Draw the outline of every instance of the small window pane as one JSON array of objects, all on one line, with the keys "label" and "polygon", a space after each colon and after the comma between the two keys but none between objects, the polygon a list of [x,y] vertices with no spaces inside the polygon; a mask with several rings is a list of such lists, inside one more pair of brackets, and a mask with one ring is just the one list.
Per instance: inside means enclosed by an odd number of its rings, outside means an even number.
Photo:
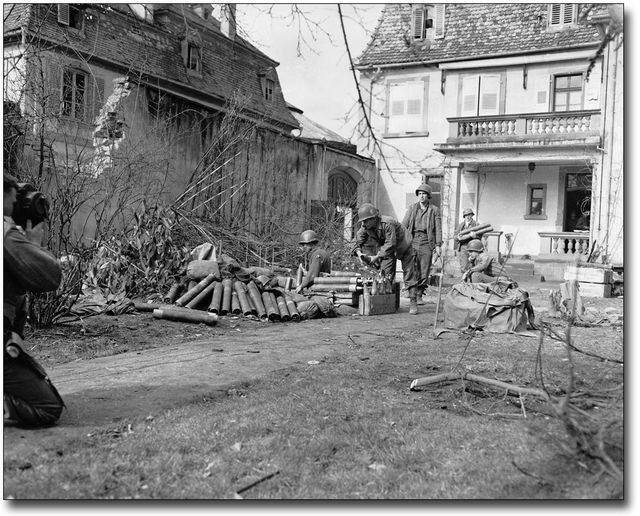
[{"label": "small window pane", "polygon": [[419,115],[421,112],[421,101],[419,100],[409,100],[407,103],[407,114],[412,115]]}]

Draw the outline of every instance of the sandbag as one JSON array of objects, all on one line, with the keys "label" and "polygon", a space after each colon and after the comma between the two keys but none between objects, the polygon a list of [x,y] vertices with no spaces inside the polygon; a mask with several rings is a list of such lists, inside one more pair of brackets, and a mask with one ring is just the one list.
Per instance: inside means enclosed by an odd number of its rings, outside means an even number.
[{"label": "sandbag", "polygon": [[499,281],[495,283],[459,283],[452,286],[444,301],[444,326],[447,328],[463,330],[474,328],[496,333],[524,332],[528,329],[534,328],[534,315],[528,292],[518,287],[515,283],[507,281]]},{"label": "sandbag", "polygon": [[187,266],[187,278],[198,281],[203,279],[212,273],[217,281],[221,279],[218,262],[211,260],[192,260]]}]

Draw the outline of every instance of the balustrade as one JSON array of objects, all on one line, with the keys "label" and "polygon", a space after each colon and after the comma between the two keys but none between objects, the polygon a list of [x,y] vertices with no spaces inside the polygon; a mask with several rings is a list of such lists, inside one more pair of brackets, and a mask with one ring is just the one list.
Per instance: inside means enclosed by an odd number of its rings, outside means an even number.
[{"label": "balustrade", "polygon": [[549,254],[553,256],[575,257],[589,254],[590,246],[589,233],[563,232],[540,232],[541,243],[540,248],[541,254]]}]

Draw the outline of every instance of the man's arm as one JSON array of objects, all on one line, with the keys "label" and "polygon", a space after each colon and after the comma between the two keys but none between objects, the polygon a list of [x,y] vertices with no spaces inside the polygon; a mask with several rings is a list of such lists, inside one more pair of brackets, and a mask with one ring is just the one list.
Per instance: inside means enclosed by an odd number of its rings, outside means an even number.
[{"label": "man's arm", "polygon": [[5,237],[3,254],[5,271],[11,271],[14,281],[27,291],[36,292],[44,292],[54,290],[59,286],[62,278],[62,270],[58,261],[51,253],[30,240],[16,228],[12,228]]},{"label": "man's arm", "polygon": [[[381,222],[381,228],[383,232],[384,236],[384,244],[379,248],[377,253],[374,258],[377,259],[382,259],[389,256],[393,255],[396,247],[397,241],[396,233],[395,229],[392,224],[384,223]],[[404,226],[400,226],[401,229],[404,230]]]},{"label": "man's arm", "polygon": [[469,273],[474,272],[482,272],[486,271],[489,267],[491,263],[492,259],[489,255],[483,253],[479,258],[481,259],[472,267],[468,271]]},{"label": "man's arm", "polygon": [[443,242],[442,231],[442,218],[441,214],[440,209],[436,207],[435,214],[435,237],[436,247],[441,247]]},{"label": "man's arm", "polygon": [[314,279],[319,275],[321,267],[322,257],[318,252],[313,252],[312,256],[310,261],[309,270],[303,281],[299,287],[300,290],[309,286],[314,283]]}]

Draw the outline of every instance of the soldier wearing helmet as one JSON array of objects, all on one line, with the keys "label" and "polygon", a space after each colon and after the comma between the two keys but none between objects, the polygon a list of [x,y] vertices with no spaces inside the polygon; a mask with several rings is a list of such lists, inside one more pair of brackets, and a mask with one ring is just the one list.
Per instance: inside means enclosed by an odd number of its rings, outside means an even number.
[{"label": "soldier wearing helmet", "polygon": [[466,208],[463,212],[463,221],[457,226],[454,237],[454,248],[457,254],[461,270],[464,273],[469,267],[468,255],[467,248],[468,244],[471,240],[476,238],[476,234],[472,231],[471,233],[460,236],[460,232],[480,225],[474,218],[474,211],[470,208]]},{"label": "soldier wearing helmet", "polygon": [[485,251],[484,245],[480,239],[472,239],[467,245],[467,249],[469,256],[469,269],[464,272],[462,276],[462,281],[466,281],[474,283],[489,283],[495,280],[496,274],[494,268],[494,260]]},{"label": "soldier wearing helmet", "polygon": [[419,304],[423,304],[421,298],[427,287],[432,263],[432,257],[435,251],[436,256],[441,255],[442,235],[442,223],[440,209],[431,202],[432,188],[429,184],[422,184],[416,189],[417,203],[411,205],[407,211],[403,220],[403,224],[411,237],[412,246],[416,249],[422,281],[418,288],[417,296]]},{"label": "soldier wearing helmet", "polygon": [[300,293],[304,289],[313,285],[315,278],[322,272],[331,273],[331,259],[327,251],[319,247],[319,239],[315,231],[311,230],[306,230],[301,233],[299,241],[299,245],[303,248],[305,260],[307,263],[306,270],[308,271],[300,285],[296,286],[296,293]]},{"label": "soldier wearing helmet", "polygon": [[[389,277],[394,278],[396,270],[396,260],[401,260],[402,264],[404,284],[409,293],[410,305],[410,314],[417,314],[417,305],[416,300],[417,288],[421,281],[416,252],[407,240],[405,234],[405,230],[401,223],[389,216],[380,215],[378,210],[371,203],[363,203],[358,210],[358,218],[361,223],[361,227],[356,234],[356,241],[353,252],[363,264],[378,267]],[[374,246],[378,249],[376,254],[370,257],[363,252],[363,248]]]}]

